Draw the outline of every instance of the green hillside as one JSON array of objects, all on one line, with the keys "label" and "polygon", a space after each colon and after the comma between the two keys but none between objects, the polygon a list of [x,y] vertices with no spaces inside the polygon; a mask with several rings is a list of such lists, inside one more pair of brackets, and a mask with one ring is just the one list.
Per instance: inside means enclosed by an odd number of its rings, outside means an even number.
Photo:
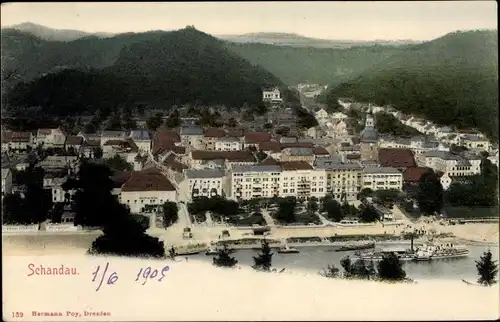
[{"label": "green hillside", "polygon": [[323,48],[316,48],[310,47],[302,48],[252,43],[227,43],[227,47],[241,56],[253,63],[261,66],[278,77],[284,82],[290,85],[302,83],[337,84],[353,78],[365,70],[405,50],[409,46],[362,46],[343,49]]},{"label": "green hillside", "polygon": [[[11,106],[42,106],[45,111],[60,115],[75,114],[99,110],[103,111],[126,104],[147,104],[160,108],[184,103],[221,104],[240,107],[245,103],[255,105],[261,103],[261,87],[271,84],[281,85],[280,80],[268,72],[251,64],[225,48],[222,41],[191,28],[171,32],[154,32],[137,35],[123,35],[109,39],[81,39],[66,44],[72,44],[72,51],[63,51],[64,43],[58,43],[62,63],[71,68],[46,75],[28,82],[17,84],[6,96],[7,103]],[[57,52],[50,43],[47,47],[55,56]],[[97,46],[84,45],[76,46],[85,42],[91,42]],[[106,47],[108,51],[101,52],[100,44]],[[112,56],[114,50],[119,51],[114,59]],[[76,57],[82,58],[79,64]],[[104,43],[110,40],[112,45]],[[72,57],[65,59],[61,56]]]},{"label": "green hillside", "polygon": [[389,104],[404,112],[421,115],[437,123],[462,127],[475,127],[495,140],[498,140],[498,48],[497,31],[472,31],[468,32],[456,32],[426,43],[408,48],[403,52],[390,58],[367,70],[353,80],[344,82],[330,90],[327,96],[328,103],[333,106],[338,97],[350,97],[360,101],[370,101],[380,105]]}]

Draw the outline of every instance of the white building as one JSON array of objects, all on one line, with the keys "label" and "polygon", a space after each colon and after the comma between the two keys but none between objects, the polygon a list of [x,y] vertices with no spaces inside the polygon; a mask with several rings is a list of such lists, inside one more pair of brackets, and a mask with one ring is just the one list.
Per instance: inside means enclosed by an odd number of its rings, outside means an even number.
[{"label": "white building", "polygon": [[36,137],[36,141],[37,145],[43,144],[44,148],[51,147],[64,147],[66,139],[66,134],[60,127],[53,129],[38,129]]},{"label": "white building", "polygon": [[280,91],[278,87],[273,87],[275,88],[268,88],[263,90],[263,101],[276,102],[278,103],[284,101],[282,100]]},{"label": "white building", "polygon": [[25,151],[33,145],[33,137],[31,132],[2,132],[2,152],[5,152],[11,150],[21,151]]},{"label": "white building", "polygon": [[127,205],[132,213],[141,213],[162,212],[162,205],[166,202],[177,202],[177,195],[175,187],[172,184],[163,174],[156,169],[153,168],[138,172],[132,172],[130,179],[123,184],[119,198],[121,203]]},{"label": "white building", "polygon": [[441,176],[440,181],[442,186],[444,190],[448,190],[450,186],[454,183],[465,184],[471,184],[472,182],[469,178],[471,177],[469,176],[455,176],[448,174],[450,173],[446,173]]},{"label": "white building", "polygon": [[141,130],[132,130],[129,136],[134,142],[138,148],[140,152],[147,154],[151,151],[152,141],[151,137],[148,131],[143,129],[139,129]]},{"label": "white building", "polygon": [[197,197],[202,197],[225,196],[225,183],[226,183],[224,171],[215,169],[197,170],[191,170],[185,170],[185,176],[187,183],[187,187],[188,191],[182,193],[186,195],[191,197],[191,199]]},{"label": "white building", "polygon": [[477,135],[464,135],[459,138],[459,145],[467,147],[469,149],[489,152],[491,148],[490,146],[490,142],[485,138]]},{"label": "white building", "polygon": [[126,131],[102,131],[100,134],[100,143],[102,147],[107,141],[112,140],[116,141],[118,140],[122,141],[126,139],[127,137],[128,136]]},{"label": "white building", "polygon": [[379,190],[390,190],[388,189],[402,190],[403,186],[403,176],[402,172],[395,168],[385,167],[368,167],[362,170],[362,189],[368,188],[374,191]]},{"label": "white building", "polygon": [[12,193],[12,173],[10,169],[2,169],[1,174],[2,172],[2,196]]},{"label": "white building", "polygon": [[446,173],[450,176],[469,176],[479,174],[481,171],[480,167],[481,161],[480,157],[472,155],[460,155],[441,151],[425,152],[423,156],[424,160],[424,166],[428,167],[441,172]]},{"label": "white building", "polygon": [[249,200],[247,199],[262,198],[270,198],[274,196],[278,196],[280,191],[280,175],[282,171],[281,167],[276,165],[253,165],[249,166],[243,165],[234,165],[229,175],[230,181],[230,197],[235,200],[240,199]]},{"label": "white building", "polygon": [[206,149],[204,137],[204,132],[203,128],[196,126],[182,126],[180,129],[180,135],[182,144],[186,147],[190,146],[195,150],[204,150]]},{"label": "white building", "polygon": [[311,197],[321,198],[325,196],[327,190],[326,187],[326,174],[324,170],[320,169],[314,169],[309,163],[302,161],[291,161],[289,162],[282,162],[281,165],[282,170],[281,172],[279,184],[280,190],[280,197],[284,197],[293,196],[302,199],[307,199]]},{"label": "white building", "polygon": [[216,139],[215,142],[215,150],[218,151],[236,151],[243,150],[243,144],[239,138],[232,137],[228,136],[224,136],[226,137],[221,137]]}]

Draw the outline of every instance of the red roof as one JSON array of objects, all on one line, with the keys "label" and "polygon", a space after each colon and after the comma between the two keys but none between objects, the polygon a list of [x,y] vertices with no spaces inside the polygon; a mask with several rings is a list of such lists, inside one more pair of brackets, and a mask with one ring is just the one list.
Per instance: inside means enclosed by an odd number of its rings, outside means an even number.
[{"label": "red roof", "polygon": [[113,182],[115,187],[120,187],[131,178],[131,172],[129,171],[118,171],[114,173],[110,178]]},{"label": "red roof", "polygon": [[281,152],[281,144],[278,142],[264,142],[259,144],[259,150],[261,150],[265,152],[273,152],[277,153]]},{"label": "red roof", "polygon": [[358,154],[350,154],[346,155],[346,158],[350,160],[353,160],[360,159],[361,156]]},{"label": "red roof", "polygon": [[416,163],[415,161],[413,152],[409,149],[395,148],[383,148],[378,150],[378,160],[381,167],[405,168],[412,167],[416,167]]},{"label": "red roof", "polygon": [[408,167],[403,173],[403,179],[404,181],[413,182],[418,182],[423,174],[430,170],[430,168],[424,167]]},{"label": "red roof", "polygon": [[310,142],[298,142],[294,143],[283,143],[281,144],[281,148],[282,150],[288,148],[313,148],[314,146],[314,144]]},{"label": "red roof", "polygon": [[248,144],[256,144],[265,142],[269,142],[271,139],[271,134],[268,132],[248,132],[244,134],[245,143]]},{"label": "red roof", "polygon": [[162,131],[160,132],[155,132],[153,137],[152,146],[152,154],[155,155],[163,151],[168,148],[171,148],[176,145],[173,143],[181,142],[181,140],[179,134],[173,131]]},{"label": "red roof", "polygon": [[316,147],[313,149],[313,153],[316,155],[328,155],[330,154],[326,148],[322,147]]},{"label": "red roof", "polygon": [[235,162],[254,162],[255,158],[253,154],[249,151],[192,151],[191,156],[193,160],[211,160],[222,159]]},{"label": "red roof", "polygon": [[153,168],[142,171],[132,172],[130,178],[122,187],[122,192],[131,191],[175,191],[175,188],[169,180],[158,170]]},{"label": "red roof", "polygon": [[226,131],[220,128],[209,127],[211,128],[206,128],[204,131],[204,136],[207,137],[213,137],[218,138],[226,136]]},{"label": "red roof", "polygon": [[173,160],[166,160],[163,164],[167,167],[177,172],[183,173],[181,172],[185,169],[189,169],[190,168],[186,165],[177,161]]},{"label": "red roof", "polygon": [[243,132],[245,132],[241,129],[227,129],[227,136],[239,138],[244,136]]},{"label": "red roof", "polygon": [[281,166],[283,170],[287,171],[300,170],[312,170],[313,168],[310,164],[304,161],[290,161],[286,162],[281,162]]}]

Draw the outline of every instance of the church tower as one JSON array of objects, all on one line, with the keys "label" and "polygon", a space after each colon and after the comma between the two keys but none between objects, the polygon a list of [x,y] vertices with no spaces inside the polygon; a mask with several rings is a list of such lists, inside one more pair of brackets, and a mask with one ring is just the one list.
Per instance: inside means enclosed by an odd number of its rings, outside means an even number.
[{"label": "church tower", "polygon": [[371,106],[369,106],[368,112],[366,116],[365,126],[360,135],[360,152],[362,161],[378,161],[378,133],[376,129],[376,125],[374,117],[372,114]]}]

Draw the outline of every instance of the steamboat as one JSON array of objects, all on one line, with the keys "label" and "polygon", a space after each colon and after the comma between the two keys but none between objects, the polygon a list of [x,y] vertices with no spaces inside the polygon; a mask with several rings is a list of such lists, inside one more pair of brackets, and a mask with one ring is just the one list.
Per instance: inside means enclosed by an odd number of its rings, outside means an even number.
[{"label": "steamboat", "polygon": [[360,259],[366,260],[379,261],[389,254],[394,254],[402,261],[428,261],[440,259],[453,259],[467,257],[469,253],[469,250],[462,246],[454,246],[453,244],[437,245],[430,241],[415,248],[413,243],[413,239],[412,237],[410,249],[397,248],[387,249],[383,249],[382,251],[374,252],[376,251],[368,252],[356,252],[355,256]]}]

